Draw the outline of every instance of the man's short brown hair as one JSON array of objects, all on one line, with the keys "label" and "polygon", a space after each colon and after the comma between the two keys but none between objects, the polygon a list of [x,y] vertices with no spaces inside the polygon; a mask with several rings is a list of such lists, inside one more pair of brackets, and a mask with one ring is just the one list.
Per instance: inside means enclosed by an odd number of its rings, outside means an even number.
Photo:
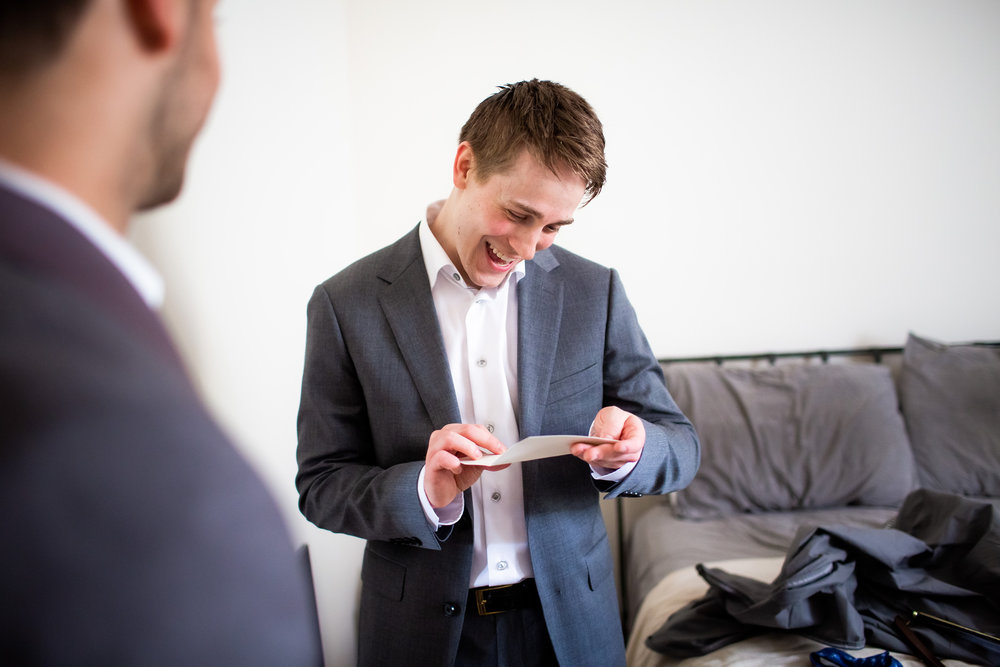
[{"label": "man's short brown hair", "polygon": [[0,5],[0,76],[18,76],[28,74],[55,60],[62,51],[91,0],[1,0]]},{"label": "man's short brown hair", "polygon": [[589,203],[600,191],[606,179],[605,143],[602,126],[594,111],[583,97],[558,83],[535,79],[498,87],[499,91],[479,104],[461,130],[459,140],[470,142],[474,158],[474,173],[480,182],[510,166],[526,147],[538,161],[554,171],[567,168],[587,183],[585,203]]}]

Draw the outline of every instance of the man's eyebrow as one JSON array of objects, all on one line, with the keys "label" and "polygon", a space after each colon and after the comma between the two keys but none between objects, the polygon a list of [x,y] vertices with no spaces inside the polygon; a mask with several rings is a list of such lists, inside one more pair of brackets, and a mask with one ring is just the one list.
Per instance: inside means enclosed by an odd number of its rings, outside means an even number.
[{"label": "man's eyebrow", "polygon": [[[509,206],[517,209],[521,212],[535,218],[542,218],[542,214],[529,205],[516,201],[509,202]],[[571,219],[554,222],[548,224],[559,225],[566,225],[571,224],[575,221],[571,217]]]}]

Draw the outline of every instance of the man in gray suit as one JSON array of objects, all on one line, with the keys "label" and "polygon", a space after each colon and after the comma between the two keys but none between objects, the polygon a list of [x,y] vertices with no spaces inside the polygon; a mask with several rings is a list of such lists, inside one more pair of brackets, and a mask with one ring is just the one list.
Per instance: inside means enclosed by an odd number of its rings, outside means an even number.
[{"label": "man in gray suit", "polygon": [[[366,538],[360,618],[360,665],[624,665],[624,651],[608,542],[598,505],[601,490],[610,497],[668,492],[686,486],[698,468],[699,446],[692,427],[672,400],[616,273],[553,245],[558,231],[571,224],[582,199],[596,196],[605,180],[604,136],[598,119],[585,99],[557,83],[534,80],[506,86],[479,105],[461,131],[448,199],[431,205],[418,227],[393,244],[363,259],[318,286],[309,304],[306,355],[299,417],[298,484],[302,513],[320,527]],[[572,454],[483,470],[460,461],[500,451],[529,435],[590,435],[612,437],[614,444],[573,444]]]},{"label": "man in gray suit", "polygon": [[162,280],[123,238],[133,212],[172,200],[181,188],[188,151],[208,111],[219,80],[212,0],[34,0],[0,2],[0,665],[316,665],[320,656],[308,583],[273,498],[205,411],[155,310],[162,295]]}]

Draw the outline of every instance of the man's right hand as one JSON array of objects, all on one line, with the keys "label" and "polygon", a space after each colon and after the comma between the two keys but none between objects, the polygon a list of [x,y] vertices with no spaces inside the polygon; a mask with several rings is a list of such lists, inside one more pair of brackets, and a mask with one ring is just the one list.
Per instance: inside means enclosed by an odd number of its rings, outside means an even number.
[{"label": "man's right hand", "polygon": [[[425,461],[424,482],[425,492],[433,508],[440,508],[446,506],[478,480],[484,469],[480,466],[467,466],[460,463],[461,458],[479,459],[483,454],[481,447],[499,455],[507,448],[483,426],[466,424],[450,424],[433,432],[430,437]],[[498,470],[507,466],[499,466],[485,469]]]}]

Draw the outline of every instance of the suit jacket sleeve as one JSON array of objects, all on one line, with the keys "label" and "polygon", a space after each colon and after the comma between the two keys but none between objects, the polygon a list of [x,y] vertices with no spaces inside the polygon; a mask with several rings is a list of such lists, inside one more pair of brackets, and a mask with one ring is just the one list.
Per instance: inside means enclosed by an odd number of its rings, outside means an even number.
[{"label": "suit jacket sleeve", "polygon": [[612,498],[621,495],[664,494],[683,488],[692,480],[700,464],[700,447],[696,433],[689,420],[682,414],[665,386],[662,371],[642,331],[616,271],[611,269],[604,369],[604,405],[616,406],[642,418],[646,432],[646,440],[641,458],[631,473],[618,483],[602,489]]},{"label": "suit jacket sleeve", "polygon": [[[379,309],[359,294],[356,299],[332,299],[326,283],[316,288],[309,303],[306,350],[298,424],[298,474],[296,479],[302,514],[319,527],[371,540],[380,540],[435,549],[440,548],[435,532],[424,515],[417,496],[417,483],[431,425],[411,422],[407,428],[407,418],[414,416],[404,409],[393,410],[393,406],[369,406],[368,393],[374,389],[363,384],[360,377],[380,377],[383,383],[407,382],[407,378],[395,368],[378,368],[380,362],[389,363],[378,351],[389,335],[378,332],[384,321],[372,314]],[[372,425],[373,411],[380,410],[376,419],[397,421],[393,424]],[[386,391],[373,400],[379,403],[390,400],[394,392]],[[373,433],[376,426],[394,434],[390,438]],[[350,310],[339,317],[337,307]],[[366,364],[366,369],[359,369],[357,363]]]}]

